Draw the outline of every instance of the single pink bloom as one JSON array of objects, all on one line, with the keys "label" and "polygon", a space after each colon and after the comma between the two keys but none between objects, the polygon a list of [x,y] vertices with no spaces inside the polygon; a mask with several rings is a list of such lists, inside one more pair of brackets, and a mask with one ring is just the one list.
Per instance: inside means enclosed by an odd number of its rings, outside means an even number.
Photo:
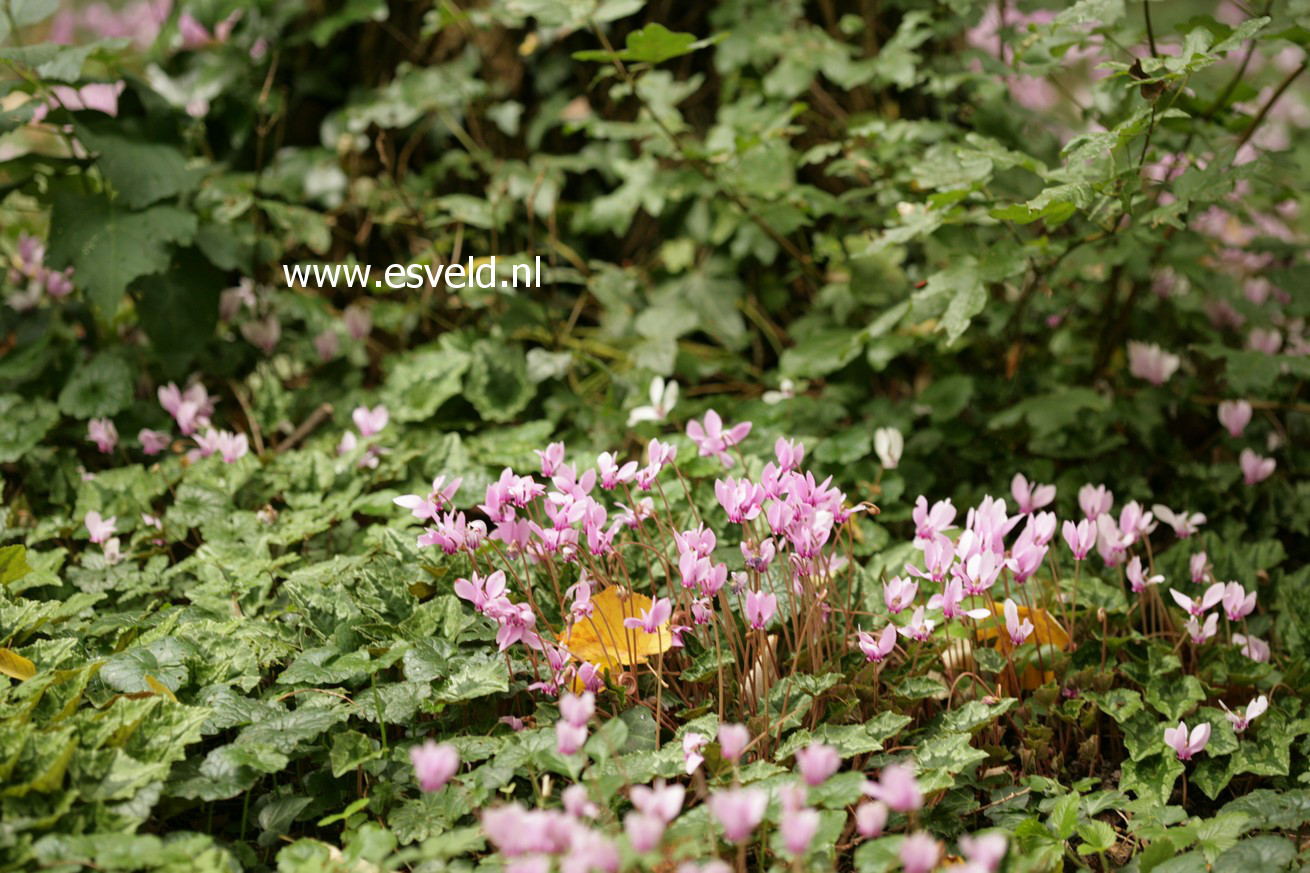
[{"label": "single pink bloom", "polygon": [[368,309],[353,303],[344,310],[343,317],[348,333],[353,340],[362,342],[372,331],[372,319]]},{"label": "single pink bloom", "polygon": [[1262,457],[1248,447],[1240,453],[1239,460],[1245,484],[1249,486],[1257,484],[1268,478],[1275,471],[1276,463],[1274,459]]},{"label": "single pink bloom", "polygon": [[1218,418],[1221,424],[1233,438],[1240,437],[1251,420],[1253,412],[1251,404],[1246,399],[1222,401],[1218,407]]},{"label": "single pink bloom", "polygon": [[641,616],[625,618],[623,623],[625,628],[632,629],[640,629],[649,634],[658,634],[662,625],[670,620],[672,613],[672,604],[668,598],[659,598],[652,604],[650,608],[641,610]]},{"label": "single pink bloom", "polygon": [[1171,596],[1180,607],[1194,616],[1201,616],[1224,599],[1225,587],[1223,583],[1214,583],[1198,598],[1194,599],[1173,588],[1169,589]]},{"label": "single pink bloom", "polygon": [[1052,503],[1056,496],[1056,487],[1051,484],[1044,484],[1030,483],[1022,473],[1016,473],[1011,482],[1011,493],[1019,507],[1019,511],[1024,514],[1030,514]]},{"label": "single pink bloom", "polygon": [[748,622],[752,628],[759,630],[763,629],[776,613],[777,603],[776,594],[759,592],[753,590],[746,593],[744,609]]},{"label": "single pink bloom", "polygon": [[171,441],[171,436],[165,432],[147,429],[141,429],[138,434],[138,438],[146,455],[153,456],[167,449]]},{"label": "single pink bloom", "polygon": [[728,761],[735,762],[740,759],[751,739],[750,734],[746,726],[742,724],[723,724],[718,728],[718,740],[722,757]]},{"label": "single pink bloom", "polygon": [[90,542],[100,544],[106,542],[116,531],[116,516],[103,518],[99,512],[92,510],[87,513],[84,519],[84,523],[88,531]]},{"label": "single pink bloom", "polygon": [[380,404],[371,409],[365,406],[357,407],[352,413],[352,418],[362,437],[367,438],[372,436],[385,429],[389,421],[389,413],[385,406]]},{"label": "single pink bloom", "polygon": [[642,813],[652,816],[667,824],[673,821],[681,811],[685,795],[685,787],[677,784],[666,784],[665,779],[657,779],[650,786],[638,785],[631,787],[630,798],[633,806]]},{"label": "single pink bloom", "polygon": [[1268,710],[1268,700],[1263,694],[1249,702],[1244,712],[1240,714],[1232,712],[1224,702],[1220,701],[1221,707],[1225,710],[1226,716],[1236,733],[1243,733],[1253,720]]},{"label": "single pink bloom", "polygon": [[94,442],[101,453],[111,453],[117,445],[118,439],[118,433],[112,420],[105,418],[98,418],[89,420],[87,440]]},{"label": "single pink bloom", "polygon": [[725,838],[732,843],[738,843],[746,839],[762,821],[768,805],[768,794],[761,789],[737,787],[718,791],[710,796],[708,802],[709,811],[722,828]]},{"label": "single pink bloom", "polygon": [[666,823],[657,817],[637,811],[629,811],[624,818],[624,830],[634,851],[644,854],[653,850],[658,846],[666,827]]},{"label": "single pink bloom", "polygon": [[782,817],[780,824],[780,830],[787,852],[794,857],[802,857],[807,853],[820,825],[820,816],[818,810],[807,808],[791,811]]},{"label": "single pink bloom", "polygon": [[581,695],[567,694],[560,699],[559,704],[561,718],[566,722],[576,727],[585,727],[595,713],[595,695],[590,692],[585,692]]},{"label": "single pink bloom", "polygon": [[797,751],[795,756],[797,765],[804,782],[812,787],[821,785],[841,767],[841,756],[833,746],[824,743],[815,742]]},{"label": "single pink bloom", "polygon": [[1083,561],[1096,543],[1097,535],[1097,527],[1087,518],[1075,524],[1068,519],[1063,523],[1062,533],[1063,537],[1073,553],[1074,560]]},{"label": "single pink bloom", "polygon": [[876,639],[872,634],[862,631],[858,631],[858,643],[867,660],[880,663],[895,649],[897,633],[896,625],[889,623]]},{"label": "single pink bloom", "polygon": [[932,836],[925,832],[919,831],[905,837],[902,843],[899,854],[903,867],[904,873],[930,873],[937,865],[941,855],[941,846]]},{"label": "single pink bloom", "polygon": [[683,736],[682,742],[685,770],[688,776],[694,773],[704,761],[701,751],[708,742],[708,738],[702,734],[695,732],[689,732]]},{"label": "single pink bloom", "polygon": [[1211,735],[1211,727],[1209,723],[1203,722],[1197,725],[1189,732],[1185,722],[1180,720],[1176,728],[1166,728],[1164,732],[1164,739],[1166,744],[1175,751],[1179,760],[1187,761],[1204,749],[1208,743]]},{"label": "single pink bloom", "polygon": [[1020,623],[1017,606],[1012,599],[1007,598],[1003,608],[1007,631],[1012,644],[1017,647],[1023,644],[1031,635],[1035,629],[1033,624],[1026,616]]},{"label": "single pink bloom", "polygon": [[688,423],[686,432],[689,438],[698,445],[700,457],[717,457],[728,469],[733,466],[733,459],[727,454],[727,449],[740,443],[751,431],[753,423],[745,422],[724,430],[722,419],[716,411],[711,409],[706,412],[703,423],[694,419]]},{"label": "single pink bloom", "polygon": [[556,730],[557,752],[564,756],[571,756],[581,750],[587,738],[588,732],[586,725],[573,725],[566,721],[556,722]]},{"label": "single pink bloom", "polygon": [[882,769],[878,782],[868,781],[864,787],[864,793],[869,796],[886,804],[891,810],[902,813],[920,809],[923,803],[923,797],[912,766],[907,764],[892,764]]},{"label": "single pink bloom", "polygon": [[455,774],[458,770],[460,762],[458,752],[454,746],[448,743],[438,744],[428,739],[423,745],[409,748],[410,758],[421,790],[425,792],[434,792],[440,790]]},{"label": "single pink bloom", "polygon": [[339,354],[340,344],[339,338],[336,332],[329,329],[317,334],[313,341],[317,353],[321,361],[327,362],[335,358]]},{"label": "single pink bloom", "polygon": [[1254,589],[1248,594],[1240,583],[1230,581],[1225,587],[1223,601],[1224,610],[1229,621],[1241,621],[1253,612],[1256,604],[1257,593]]},{"label": "single pink bloom", "polygon": [[866,839],[872,839],[880,836],[884,829],[889,815],[889,809],[884,803],[877,801],[863,801],[856,807],[855,814],[856,829],[861,836]]},{"label": "single pink bloom", "polygon": [[1101,514],[1110,512],[1113,504],[1113,493],[1107,489],[1103,484],[1094,486],[1089,483],[1081,487],[1078,495],[1080,507],[1086,519],[1093,522]]},{"label": "single pink bloom", "polygon": [[1008,848],[1008,838],[1004,833],[992,832],[987,834],[973,835],[964,834],[960,836],[958,841],[961,853],[979,873],[995,873],[1005,856]]}]

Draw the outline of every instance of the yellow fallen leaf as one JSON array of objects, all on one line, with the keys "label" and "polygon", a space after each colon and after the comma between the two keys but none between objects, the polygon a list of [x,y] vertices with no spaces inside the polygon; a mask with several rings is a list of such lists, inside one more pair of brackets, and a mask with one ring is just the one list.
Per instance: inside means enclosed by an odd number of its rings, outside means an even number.
[{"label": "yellow fallen leaf", "polygon": [[[1034,631],[1025,644],[1050,645],[1062,651],[1068,650],[1070,638],[1065,629],[1042,608],[1017,605],[1018,617],[1021,623],[1026,617],[1033,623]],[[993,601],[991,608],[995,616],[1001,619],[1002,624],[984,628],[979,631],[980,639],[986,641],[996,636],[995,649],[1007,657],[1014,647],[1007,633],[1002,633],[1004,605]],[[1038,666],[1031,665],[1020,675],[1020,684],[1024,690],[1033,690],[1056,678],[1052,670],[1041,671]],[[1004,679],[1009,684],[1009,676]]]},{"label": "yellow fallen leaf", "polygon": [[608,669],[618,665],[627,666],[646,662],[650,657],[666,651],[672,646],[672,634],[667,621],[659,625],[655,634],[647,634],[644,630],[624,628],[625,618],[639,618],[643,610],[648,610],[652,604],[651,599],[641,594],[629,593],[620,594],[616,587],[610,587],[592,596],[593,614],[577,620],[558,637],[559,643],[579,660],[594,663]]},{"label": "yellow fallen leaf", "polygon": [[36,668],[32,661],[6,648],[0,648],[0,673],[21,681],[28,680],[36,674]]},{"label": "yellow fallen leaf", "polygon": [[176,697],[172,691],[163,683],[150,674],[145,674],[144,679],[145,684],[156,694],[166,697],[174,702],[178,702]]}]

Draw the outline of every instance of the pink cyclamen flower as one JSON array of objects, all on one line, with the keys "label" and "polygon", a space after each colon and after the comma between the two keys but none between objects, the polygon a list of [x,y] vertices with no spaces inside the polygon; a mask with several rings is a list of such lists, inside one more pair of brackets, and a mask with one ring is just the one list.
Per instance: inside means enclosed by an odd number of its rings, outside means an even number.
[{"label": "pink cyclamen flower", "polygon": [[1240,583],[1234,582],[1228,582],[1224,589],[1223,606],[1228,620],[1234,622],[1243,620],[1253,612],[1257,601],[1257,593],[1254,589],[1248,594]]},{"label": "pink cyclamen flower", "polygon": [[863,631],[858,631],[858,644],[868,661],[881,662],[895,649],[897,634],[896,626],[889,623],[878,637]]},{"label": "pink cyclamen flower", "polygon": [[470,602],[478,612],[486,612],[489,605],[502,599],[507,586],[507,581],[503,570],[498,570],[484,578],[474,572],[471,579],[460,578],[455,581],[453,591],[460,598]]},{"label": "pink cyclamen flower", "polygon": [[941,846],[930,834],[920,831],[905,837],[901,845],[899,855],[904,873],[929,873],[936,867],[941,856]]},{"label": "pink cyclamen flower", "polygon": [[1155,504],[1152,508],[1154,516],[1172,527],[1177,537],[1183,539],[1193,536],[1207,520],[1206,515],[1198,512],[1190,514],[1186,512],[1175,513],[1168,507],[1161,504]]},{"label": "pink cyclamen flower", "polygon": [[789,441],[779,436],[774,445],[775,456],[779,466],[784,472],[798,469],[803,461],[805,454],[805,446],[800,442],[793,440]]},{"label": "pink cyclamen flower", "polygon": [[704,747],[708,742],[708,736],[695,732],[689,732],[683,736],[682,744],[684,759],[685,774],[690,775],[696,771],[705,760],[701,753]]},{"label": "pink cyclamen flower", "polygon": [[1008,838],[1004,833],[992,832],[987,834],[971,835],[965,834],[960,836],[958,841],[961,852],[968,861],[971,870],[977,873],[996,873],[1008,849]]},{"label": "pink cyclamen flower", "polygon": [[1130,341],[1128,345],[1129,371],[1134,376],[1145,380],[1156,386],[1162,386],[1179,368],[1181,360],[1178,356],[1165,351],[1159,345]]},{"label": "pink cyclamen flower", "polygon": [[727,449],[740,443],[749,433],[752,428],[752,422],[743,422],[724,431],[722,419],[716,411],[711,409],[706,412],[703,425],[700,421],[693,420],[688,423],[686,432],[689,438],[697,444],[700,457],[717,457],[728,469],[733,466],[733,459],[727,454]]},{"label": "pink cyclamen flower", "polygon": [[1184,628],[1194,645],[1200,646],[1212,639],[1217,634],[1218,613],[1211,613],[1202,624],[1197,616],[1190,616],[1185,624]]},{"label": "pink cyclamen flower", "polygon": [[720,747],[721,756],[732,763],[740,759],[751,739],[749,731],[744,724],[724,724],[719,727],[717,737]]},{"label": "pink cyclamen flower", "polygon": [[673,821],[682,810],[685,794],[685,787],[677,784],[667,785],[664,779],[656,779],[650,786],[640,785],[633,786],[630,793],[630,798],[634,807],[641,812],[654,817],[667,824]]},{"label": "pink cyclamen flower", "polygon": [[1189,732],[1186,723],[1180,720],[1176,728],[1165,728],[1164,733],[1164,742],[1175,751],[1179,760],[1187,761],[1204,749],[1208,743],[1211,735],[1211,727],[1209,723],[1203,722],[1199,724]]},{"label": "pink cyclamen flower", "polygon": [[563,791],[561,795],[561,800],[566,812],[575,819],[595,818],[599,813],[599,807],[590,800],[586,787],[579,783],[575,783]]},{"label": "pink cyclamen flower", "polygon": [[541,467],[541,476],[549,478],[553,477],[563,461],[565,452],[565,445],[562,441],[549,444],[545,450],[534,450],[535,454],[539,456]]},{"label": "pink cyclamen flower", "polygon": [[1236,733],[1243,733],[1253,720],[1264,713],[1268,708],[1268,700],[1263,694],[1249,702],[1243,713],[1235,713],[1229,709],[1225,702],[1220,701],[1220,705],[1224,710],[1227,718]]},{"label": "pink cyclamen flower", "polygon": [[107,418],[98,418],[88,421],[88,433],[87,440],[94,442],[101,453],[111,453],[117,445],[118,439],[118,434],[113,421]]},{"label": "pink cyclamen flower", "polygon": [[1189,560],[1189,572],[1191,580],[1194,584],[1202,584],[1209,576],[1207,569],[1208,559],[1206,552],[1200,551],[1191,556]]},{"label": "pink cyclamen flower", "polygon": [[825,743],[815,742],[797,751],[795,756],[797,765],[803,780],[812,787],[821,785],[841,767],[841,757],[835,748]]},{"label": "pink cyclamen flower", "polygon": [[657,634],[660,630],[660,626],[669,621],[672,614],[672,604],[668,598],[658,598],[650,608],[641,610],[641,616],[625,618],[623,623],[625,628],[642,630],[648,634]]},{"label": "pink cyclamen flower", "polygon": [[556,749],[559,754],[567,757],[578,753],[586,742],[588,731],[586,724],[578,725],[571,724],[563,720],[556,723]]},{"label": "pink cyclamen flower", "polygon": [[932,540],[941,532],[951,529],[957,511],[949,499],[935,503],[929,510],[925,496],[919,495],[911,515],[916,527],[916,540]]},{"label": "pink cyclamen flower", "polygon": [[1235,438],[1240,437],[1251,420],[1253,412],[1251,404],[1243,399],[1234,401],[1230,400],[1221,402],[1218,407],[1218,418],[1222,426],[1226,429],[1230,436]]},{"label": "pink cyclamen flower", "polygon": [[921,605],[916,609],[907,625],[898,629],[898,633],[907,638],[922,642],[928,639],[931,635],[936,623],[935,620],[925,618],[925,607]]},{"label": "pink cyclamen flower", "polygon": [[351,338],[356,341],[362,341],[372,332],[372,319],[368,309],[360,305],[352,304],[343,311],[343,321]]},{"label": "pink cyclamen flower", "polygon": [[811,808],[802,808],[790,812],[782,817],[779,826],[785,848],[790,855],[798,858],[803,856],[808,852],[821,822],[819,811]]},{"label": "pink cyclamen flower", "polygon": [[1085,519],[1075,524],[1069,520],[1065,521],[1062,528],[1062,534],[1065,541],[1069,546],[1073,554],[1074,559],[1078,561],[1084,560],[1096,543],[1098,526],[1089,520]]},{"label": "pink cyclamen flower", "polygon": [[1264,663],[1269,661],[1271,653],[1270,645],[1265,641],[1255,637],[1242,634],[1234,634],[1232,638],[1233,644],[1239,647],[1239,651],[1246,657],[1258,663]]},{"label": "pink cyclamen flower", "polygon": [[334,330],[329,329],[321,332],[314,337],[313,343],[320,360],[324,362],[332,361],[340,352],[340,342],[338,334]]},{"label": "pink cyclamen flower", "polygon": [[171,437],[168,433],[147,429],[141,429],[138,434],[138,439],[145,454],[151,456],[158,454],[167,449],[171,441]]},{"label": "pink cyclamen flower", "polygon": [[561,717],[567,723],[574,726],[585,726],[594,714],[595,708],[595,695],[590,692],[586,692],[581,695],[567,694],[560,699],[559,706]]},{"label": "pink cyclamen flower", "polygon": [[1268,478],[1274,472],[1276,465],[1275,459],[1262,457],[1248,447],[1240,452],[1239,462],[1243,475],[1244,483],[1249,486],[1257,484]]},{"label": "pink cyclamen flower", "polygon": [[89,533],[89,538],[92,543],[101,544],[107,541],[116,531],[116,516],[103,518],[99,512],[92,510],[87,513],[84,519],[84,523]]},{"label": "pink cyclamen flower", "polygon": [[904,813],[920,809],[923,803],[922,793],[911,765],[905,764],[892,764],[883,768],[878,781],[865,782],[864,793],[874,799],[882,802],[893,811]]},{"label": "pink cyclamen flower", "polygon": [[1148,586],[1161,584],[1165,578],[1162,574],[1158,574],[1147,577],[1140,556],[1134,556],[1126,567],[1126,576],[1134,593],[1142,593]]},{"label": "pink cyclamen flower", "polygon": [[1030,514],[1052,503],[1056,496],[1056,487],[1051,484],[1030,483],[1022,473],[1016,473],[1011,482],[1011,493],[1018,505],[1019,511],[1024,514]]},{"label": "pink cyclamen flower", "polygon": [[912,579],[907,579],[897,576],[883,584],[884,600],[890,614],[898,614],[911,605],[918,591],[919,583]]},{"label": "pink cyclamen flower", "polygon": [[768,805],[768,794],[761,789],[736,787],[719,791],[711,795],[708,800],[709,811],[722,828],[725,838],[732,843],[738,843],[748,838],[762,820]]},{"label": "pink cyclamen flower", "polygon": [[367,438],[372,436],[385,429],[389,421],[389,414],[385,405],[380,404],[371,409],[365,406],[357,407],[352,413],[352,418],[362,437]]},{"label": "pink cyclamen flower", "polygon": [[652,851],[658,846],[666,828],[666,823],[655,816],[634,810],[626,814],[624,820],[624,830],[634,851],[644,853]]},{"label": "pink cyclamen flower", "polygon": [[744,609],[748,622],[753,629],[762,630],[769,622],[777,611],[777,596],[771,592],[767,594],[753,590],[746,593]]},{"label": "pink cyclamen flower", "polygon": [[1079,504],[1085,518],[1090,521],[1095,521],[1099,515],[1110,512],[1113,504],[1113,493],[1102,484],[1093,486],[1089,483],[1081,487],[1078,494]]},{"label": "pink cyclamen flower", "polygon": [[248,441],[246,435],[225,431],[219,431],[217,439],[217,450],[224,462],[229,464],[234,463],[248,453],[249,449]]},{"label": "pink cyclamen flower", "polygon": [[393,503],[403,508],[410,510],[413,517],[419,519],[436,519],[443,509],[453,506],[452,502],[462,483],[462,477],[455,478],[447,486],[444,475],[433,480],[430,492],[425,496],[414,494],[408,494],[393,498]]},{"label": "pink cyclamen flower", "polygon": [[1023,644],[1031,635],[1035,629],[1033,624],[1026,616],[1020,623],[1017,606],[1012,599],[1007,598],[1003,608],[1007,632],[1012,644],[1017,647]]},{"label": "pink cyclamen flower", "polygon": [[991,611],[981,608],[970,610],[963,609],[962,604],[965,597],[962,580],[958,577],[951,580],[945,584],[941,593],[932,595],[926,604],[929,609],[942,609],[944,619],[968,617],[977,620],[991,616]]},{"label": "pink cyclamen flower", "polygon": [[428,740],[420,746],[412,746],[408,751],[421,790],[425,792],[437,792],[458,772],[460,761],[457,749],[449,743],[436,744],[433,740]]},{"label": "pink cyclamen flower", "polygon": [[1194,616],[1199,616],[1203,615],[1223,599],[1225,592],[1225,587],[1223,583],[1214,583],[1199,597],[1194,599],[1173,588],[1170,589],[1171,596],[1180,607]]},{"label": "pink cyclamen flower", "polygon": [[879,801],[862,801],[855,809],[855,822],[857,831],[864,839],[872,839],[880,836],[886,825],[889,814],[889,809],[885,804]]}]

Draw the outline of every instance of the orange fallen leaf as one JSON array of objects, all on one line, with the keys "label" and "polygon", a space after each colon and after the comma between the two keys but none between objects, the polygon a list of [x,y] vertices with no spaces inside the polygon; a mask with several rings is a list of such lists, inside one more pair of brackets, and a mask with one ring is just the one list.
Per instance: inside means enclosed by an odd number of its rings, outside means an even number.
[{"label": "orange fallen leaf", "polygon": [[[1030,643],[1053,646],[1064,652],[1068,649],[1070,638],[1065,629],[1042,608],[1017,605],[1019,620],[1029,619],[1034,627],[1033,633],[1025,644]],[[1007,657],[1014,647],[1007,633],[1002,633],[1004,605],[993,601],[991,608],[995,616],[1001,619],[1001,624],[982,628],[979,632],[980,639],[984,641],[996,638],[995,649]],[[1031,665],[1020,675],[1020,685],[1025,690],[1033,690],[1055,679],[1054,671],[1049,670],[1043,671],[1037,666]],[[1005,682],[1011,681],[1007,675]]]},{"label": "orange fallen leaf", "polygon": [[0,648],[0,673],[21,681],[25,681],[32,678],[36,673],[36,669],[34,663],[28,659],[6,648]]},{"label": "orange fallen leaf", "polygon": [[647,634],[643,629],[629,629],[624,627],[624,619],[640,617],[642,611],[650,609],[652,602],[650,598],[640,594],[626,592],[621,594],[617,587],[610,587],[592,596],[593,615],[579,619],[558,636],[559,643],[581,661],[594,663],[607,670],[617,666],[627,666],[644,663],[651,657],[666,651],[672,646],[672,634],[667,621],[657,627],[657,633]]}]

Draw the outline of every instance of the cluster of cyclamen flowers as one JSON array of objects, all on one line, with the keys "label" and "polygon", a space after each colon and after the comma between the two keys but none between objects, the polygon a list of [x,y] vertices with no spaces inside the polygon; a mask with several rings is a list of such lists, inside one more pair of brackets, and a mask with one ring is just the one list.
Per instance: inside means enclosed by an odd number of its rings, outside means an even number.
[{"label": "cluster of cyclamen flowers", "polygon": [[26,234],[20,234],[17,244],[17,248],[7,275],[9,284],[16,289],[8,296],[7,301],[15,310],[22,311],[34,308],[45,295],[57,300],[68,296],[74,289],[72,281],[73,268],[69,267],[62,271],[53,270],[45,266],[45,245],[39,238]]},{"label": "cluster of cyclamen flowers", "polygon": [[[561,791],[560,808],[527,808],[517,802],[485,810],[480,818],[486,837],[504,859],[507,873],[535,873],[553,868],[581,873],[618,871],[621,862],[616,838],[603,829],[599,808],[581,782]],[[719,726],[717,740],[721,759],[733,767],[731,783],[711,790],[704,804],[725,842],[744,849],[758,831],[771,801],[768,790],[739,782],[739,768],[754,743],[745,725],[732,723]],[[817,741],[795,752],[798,780],[776,790],[781,810],[778,825],[785,853],[798,860],[811,853],[821,821],[820,812],[808,804],[808,789],[820,787],[841,768],[842,758],[834,747]],[[682,813],[687,796],[687,787],[661,778],[648,785],[631,785],[627,798],[631,808],[622,818],[623,833],[631,850],[644,855],[658,851],[677,852],[677,847],[664,845],[667,830]],[[911,765],[895,763],[883,767],[877,779],[866,779],[863,799],[851,812],[855,832],[864,840],[881,836],[892,813],[906,814],[911,826],[925,800]],[[457,774],[460,762],[454,746],[428,741],[409,750],[417,781],[424,792],[439,791]],[[595,712],[593,694],[565,694],[560,700],[560,721],[556,724],[557,752],[570,759],[579,753],[587,735],[587,725]],[[994,832],[960,837],[958,844],[963,858],[950,868],[965,873],[992,873],[998,869],[1009,845],[1005,835]],[[937,868],[944,855],[941,843],[925,831],[912,831],[905,836],[899,854],[906,873],[926,873]],[[685,772],[690,777],[705,763],[701,753],[710,738],[690,731],[683,738]],[[677,873],[728,873],[732,868],[722,859],[681,862]]]},{"label": "cluster of cyclamen flowers", "polygon": [[[192,460],[218,455],[226,463],[234,463],[249,453],[249,443],[245,434],[215,429],[209,422],[214,410],[214,400],[202,384],[196,383],[183,390],[171,382],[157,390],[157,395],[161,406],[174,420],[183,436],[191,437],[195,446],[187,452],[187,457]],[[119,441],[118,431],[113,421],[107,418],[97,418],[89,421],[87,440],[94,443],[101,453],[108,454],[114,451]],[[174,440],[168,432],[144,428],[138,432],[138,440],[144,455],[155,456],[166,450]]]},{"label": "cluster of cyclamen flowers", "polygon": [[[644,545],[658,538],[675,554],[658,554],[670,577],[669,594],[624,619],[627,628],[654,635],[675,616],[691,623],[669,627],[673,647],[681,647],[683,634],[714,621],[716,602],[726,586],[738,599],[748,627],[765,630],[778,612],[778,596],[769,586],[775,576],[799,595],[809,592],[817,602],[817,614],[826,621],[832,610],[823,581],[844,562],[825,551],[838,528],[863,507],[847,507],[844,493],[800,468],[806,452],[802,444],[780,438],[758,481],[727,476],[715,482],[715,496],[729,521],[744,528],[740,548],[744,570],[734,570],[712,558],[718,543],[715,533],[703,524],[680,531],[670,515],[656,511],[655,491],[667,507],[659,475],[676,462],[677,446],[652,438],[643,464],[601,452],[594,467],[583,471],[564,461],[564,443],[554,443],[539,451],[541,481],[508,468],[488,487],[478,508],[487,520],[469,518],[452,504],[462,480],[437,477],[427,495],[410,494],[394,501],[430,526],[417,538],[420,547],[436,546],[448,554],[467,552],[477,564],[480,547],[489,542],[506,566],[456,581],[455,592],[499,624],[498,638],[501,651],[518,642],[545,656],[552,675],[534,686],[552,694],[575,677],[589,690],[600,690],[603,665],[592,662],[573,664],[567,643],[558,645],[539,634],[530,583],[520,580],[526,600],[514,603],[507,593],[506,569],[517,578],[514,561],[531,565],[556,561],[580,565],[580,579],[563,593],[562,610],[574,625],[589,621],[594,611],[592,596],[611,584],[628,585],[620,551],[630,544]],[[714,457],[728,469],[736,464],[730,452],[750,433],[750,422],[729,426],[711,409],[701,421],[691,421],[686,430],[702,457]],[[596,489],[625,497],[608,507]]]},{"label": "cluster of cyclamen flowers", "polygon": [[[881,662],[894,652],[898,636],[917,642],[929,641],[938,625],[937,612],[944,621],[992,617],[994,609],[966,608],[967,598],[983,597],[991,604],[993,587],[1004,580],[1007,596],[1000,610],[1011,645],[1020,646],[1032,636],[1036,627],[1020,610],[1015,595],[1030,609],[1037,606],[1041,592],[1033,594],[1025,584],[1048,562],[1055,567],[1050,551],[1058,527],[1055,513],[1042,510],[1056,499],[1055,486],[1031,483],[1020,473],[1013,478],[1010,491],[1019,511],[1011,516],[1005,500],[988,496],[968,511],[963,529],[953,537],[957,511],[949,499],[931,505],[920,495],[911,516],[916,529],[914,542],[923,560],[905,565],[905,574],[883,582],[884,602],[891,617],[910,611],[908,621],[888,623],[879,634],[858,631],[859,646],[869,661]],[[1134,594],[1146,595],[1166,579],[1153,571],[1148,539],[1163,520],[1181,541],[1193,536],[1207,520],[1202,513],[1175,512],[1160,503],[1147,510],[1134,500],[1113,515],[1113,493],[1103,485],[1088,484],[1078,494],[1082,520],[1065,520],[1059,530],[1078,568],[1095,550],[1106,568],[1117,568]],[[1220,613],[1208,611],[1219,605],[1230,625],[1243,622],[1255,609],[1257,595],[1237,582],[1214,582],[1206,553],[1198,550],[1189,559],[1191,583],[1209,586],[1197,597],[1171,588],[1172,599],[1189,615],[1183,629],[1193,644],[1202,645],[1216,636]],[[1248,657],[1260,662],[1269,658],[1269,644],[1247,633],[1230,633],[1231,640]],[[933,582],[940,590],[916,606],[921,581]],[[1073,608],[1076,608],[1077,575],[1075,571]]]}]

